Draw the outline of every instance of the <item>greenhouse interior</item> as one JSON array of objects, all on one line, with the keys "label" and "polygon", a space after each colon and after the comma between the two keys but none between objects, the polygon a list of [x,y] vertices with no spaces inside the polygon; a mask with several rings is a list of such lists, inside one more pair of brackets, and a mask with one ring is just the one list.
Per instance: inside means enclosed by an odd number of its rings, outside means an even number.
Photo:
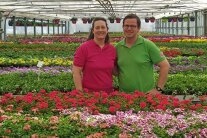
[{"label": "greenhouse interior", "polygon": [[201,0],[94,0],[0,0],[0,138],[131,138],[207,138],[207,0]]}]

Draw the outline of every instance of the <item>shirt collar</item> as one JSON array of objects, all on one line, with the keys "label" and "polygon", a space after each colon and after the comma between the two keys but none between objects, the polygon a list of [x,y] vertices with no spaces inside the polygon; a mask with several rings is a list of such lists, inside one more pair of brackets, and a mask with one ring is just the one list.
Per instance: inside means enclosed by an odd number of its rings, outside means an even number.
[{"label": "shirt collar", "polygon": [[[139,35],[138,35],[137,39],[133,45],[134,46],[142,44],[144,41],[143,37]],[[122,44],[120,45],[127,46],[124,38],[120,43]]]},{"label": "shirt collar", "polygon": [[[91,43],[93,43],[93,45],[99,48],[100,48],[98,44],[95,44],[97,43],[93,40],[95,39],[91,39]],[[108,47],[110,45],[107,43],[106,42],[103,48],[104,49]]]}]

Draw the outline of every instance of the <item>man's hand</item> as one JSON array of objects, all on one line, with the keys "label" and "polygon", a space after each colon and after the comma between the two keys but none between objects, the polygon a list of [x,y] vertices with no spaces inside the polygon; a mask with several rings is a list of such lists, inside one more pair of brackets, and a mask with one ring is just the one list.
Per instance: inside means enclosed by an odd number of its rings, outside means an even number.
[{"label": "man's hand", "polygon": [[147,94],[153,94],[151,95],[162,94],[160,92],[155,89],[150,90]]}]

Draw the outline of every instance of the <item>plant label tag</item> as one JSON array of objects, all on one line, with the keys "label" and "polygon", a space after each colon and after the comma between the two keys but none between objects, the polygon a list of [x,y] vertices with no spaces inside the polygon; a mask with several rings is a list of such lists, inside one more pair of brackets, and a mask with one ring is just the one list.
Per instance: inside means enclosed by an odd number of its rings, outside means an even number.
[{"label": "plant label tag", "polygon": [[42,61],[38,61],[37,66],[37,67],[41,68],[44,64],[44,62]]}]

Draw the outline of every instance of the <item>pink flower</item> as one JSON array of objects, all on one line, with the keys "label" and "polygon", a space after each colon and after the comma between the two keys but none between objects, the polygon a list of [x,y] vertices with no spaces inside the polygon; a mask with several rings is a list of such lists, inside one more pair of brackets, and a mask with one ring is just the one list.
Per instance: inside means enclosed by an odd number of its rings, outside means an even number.
[{"label": "pink flower", "polygon": [[31,129],[31,126],[29,124],[25,124],[25,127],[24,125],[23,130],[27,131]]},{"label": "pink flower", "polygon": [[58,116],[53,116],[50,118],[50,122],[49,123],[51,124],[55,124],[59,123],[59,119]]},{"label": "pink flower", "polygon": [[96,110],[92,113],[95,115],[96,115],[100,114],[98,110]]},{"label": "pink flower", "polygon": [[33,134],[32,133],[31,138],[38,138],[38,134]]}]

